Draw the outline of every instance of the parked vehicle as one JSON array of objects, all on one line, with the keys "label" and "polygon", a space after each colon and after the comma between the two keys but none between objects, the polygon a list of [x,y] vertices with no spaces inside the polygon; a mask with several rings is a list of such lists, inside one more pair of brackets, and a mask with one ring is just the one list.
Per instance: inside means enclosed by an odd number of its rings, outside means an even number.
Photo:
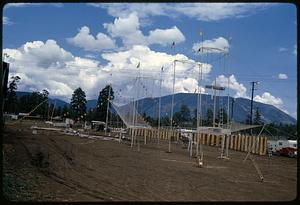
[{"label": "parked vehicle", "polygon": [[297,140],[279,140],[277,141],[271,140],[270,139],[267,143],[268,147],[268,151],[271,152],[276,155],[281,155],[291,157],[297,157]]}]

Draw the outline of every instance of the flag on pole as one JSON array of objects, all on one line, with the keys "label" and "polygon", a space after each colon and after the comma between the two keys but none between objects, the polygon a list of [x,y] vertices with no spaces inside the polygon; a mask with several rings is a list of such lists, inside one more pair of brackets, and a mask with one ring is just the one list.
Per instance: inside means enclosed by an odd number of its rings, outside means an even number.
[{"label": "flag on pole", "polygon": [[173,41],[171,48],[175,48],[175,42]]},{"label": "flag on pole", "polygon": [[140,66],[140,61],[137,66],[138,69]]},{"label": "flag on pole", "polygon": [[200,33],[200,37],[201,36],[204,34],[200,31],[199,35]]}]

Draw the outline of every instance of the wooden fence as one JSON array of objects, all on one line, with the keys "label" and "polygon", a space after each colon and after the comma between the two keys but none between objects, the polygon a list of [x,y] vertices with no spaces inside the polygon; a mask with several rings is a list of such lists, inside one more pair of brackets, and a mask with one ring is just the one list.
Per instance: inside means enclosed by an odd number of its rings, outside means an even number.
[{"label": "wooden fence", "polygon": [[[250,136],[238,134],[233,134],[228,136],[229,144],[228,148],[232,150],[247,152],[250,150],[250,153],[261,155],[266,155],[267,147],[267,137],[263,136],[258,137],[256,136]],[[157,139],[158,135],[160,136],[160,140],[168,140],[172,135],[172,141],[179,142],[179,132],[175,130],[173,136],[171,130],[162,128],[159,133],[158,129],[145,129],[129,128],[128,130],[129,136],[135,134],[143,139],[145,144],[149,141],[154,140],[152,139]],[[202,141],[197,143],[201,143],[205,145],[221,147],[222,142],[223,138],[219,135],[205,134],[199,134],[202,135]],[[198,133],[193,133],[193,140],[195,143]]]}]

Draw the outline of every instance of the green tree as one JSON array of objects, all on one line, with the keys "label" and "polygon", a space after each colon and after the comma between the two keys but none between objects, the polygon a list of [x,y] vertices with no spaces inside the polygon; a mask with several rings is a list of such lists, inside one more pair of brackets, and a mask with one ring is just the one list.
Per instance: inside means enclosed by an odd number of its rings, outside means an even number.
[{"label": "green tree", "polygon": [[259,110],[257,106],[256,110],[253,122],[253,124],[258,125],[260,125],[262,123],[260,111],[259,113]]},{"label": "green tree", "polygon": [[49,105],[48,100],[49,92],[45,89],[44,89],[41,94],[42,100],[42,101],[47,100],[42,106],[41,104],[41,110],[40,110],[44,120],[45,119],[48,117],[48,113]]},{"label": "green tree", "polygon": [[213,111],[210,109],[208,109],[206,115],[206,120],[202,123],[207,126],[212,126],[213,116]]},{"label": "green tree", "polygon": [[[43,115],[45,112],[45,108],[42,103],[38,108],[37,106],[44,101],[45,101],[45,97],[42,93],[38,92],[32,92],[32,93],[25,95],[19,98],[19,104],[18,102],[19,111],[27,113],[32,111],[32,110],[36,108],[36,110],[31,114],[34,115],[38,115],[43,116]],[[45,103],[47,102],[43,102]]]},{"label": "green tree", "polygon": [[[112,85],[106,85],[99,93],[96,110],[95,117],[96,120],[105,121],[106,121],[107,107],[108,99],[109,97],[109,101],[112,101],[114,98],[114,92],[112,87],[110,86]],[[109,106],[109,110],[111,106],[111,104],[110,103]]]},{"label": "green tree", "polygon": [[[220,122],[221,120],[222,117],[223,119],[223,124],[226,124],[227,122],[227,117],[228,117],[227,113],[224,108],[221,108],[218,112],[218,121],[216,122]],[[222,112],[223,114],[222,115],[224,116],[221,116],[221,114]]]},{"label": "green tree", "polygon": [[249,113],[246,115],[245,124],[250,124],[251,122],[251,115]]},{"label": "green tree", "polygon": [[71,114],[74,119],[79,120],[85,120],[86,108],[86,104],[87,102],[85,93],[80,87],[76,89],[72,95],[71,104],[70,102],[71,108]]},{"label": "green tree", "polygon": [[4,109],[4,111],[6,111],[10,113],[16,113],[18,108],[18,101],[16,93],[17,88],[17,84],[18,84],[21,78],[18,76],[12,76],[9,85],[7,92],[7,98],[5,102]]},{"label": "green tree", "polygon": [[189,108],[185,105],[183,104],[181,107],[179,112],[174,113],[173,119],[174,123],[174,126],[189,127],[192,119],[191,116],[191,114]]},{"label": "green tree", "polygon": [[60,106],[56,109],[55,116],[61,116],[62,114],[62,108]]},{"label": "green tree", "polygon": [[170,126],[170,118],[167,116],[163,117],[161,119],[161,126]]},{"label": "green tree", "polygon": [[70,110],[68,106],[66,105],[65,104],[62,110],[62,116],[65,118],[69,118],[70,116]]}]

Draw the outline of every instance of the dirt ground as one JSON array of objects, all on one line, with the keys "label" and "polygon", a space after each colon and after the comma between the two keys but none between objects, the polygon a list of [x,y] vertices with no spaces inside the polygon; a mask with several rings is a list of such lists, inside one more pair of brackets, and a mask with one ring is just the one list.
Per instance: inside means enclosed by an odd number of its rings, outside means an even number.
[{"label": "dirt ground", "polygon": [[14,197],[13,200],[22,201],[26,200],[35,201],[287,201],[294,200],[297,195],[297,160],[291,158],[274,156],[270,158],[266,156],[252,155],[259,166],[264,177],[264,182],[260,182],[259,176],[250,160],[243,162],[246,153],[229,150],[229,160],[218,159],[219,147],[203,146],[204,152],[204,168],[197,167],[195,158],[189,159],[188,151],[180,144],[172,144],[172,153],[165,153],[168,149],[168,142],[161,142],[159,146],[155,143],[141,144],[139,153],[137,147],[131,148],[130,142],[125,140],[121,142],[96,139],[91,139],[69,135],[56,131],[48,131],[40,130],[34,135],[30,127],[33,123],[25,120],[22,124],[6,125],[2,143],[4,159],[3,170],[4,174],[25,183],[28,187],[18,191],[18,197]]}]

